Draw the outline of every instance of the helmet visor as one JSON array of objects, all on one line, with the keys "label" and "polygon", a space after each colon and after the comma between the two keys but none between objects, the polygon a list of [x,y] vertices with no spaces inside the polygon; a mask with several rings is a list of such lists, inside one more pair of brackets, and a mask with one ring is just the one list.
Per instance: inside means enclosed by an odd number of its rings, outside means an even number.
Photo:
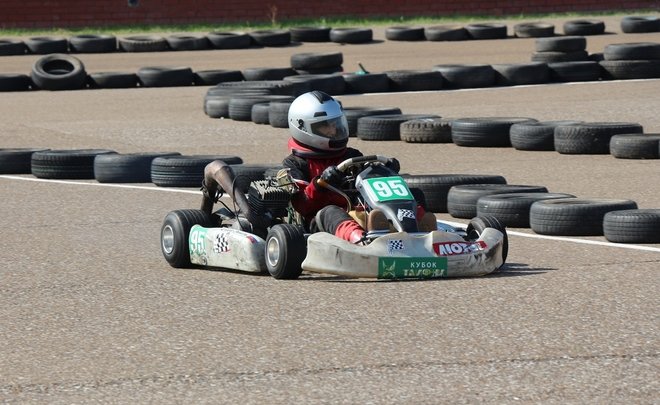
[{"label": "helmet visor", "polygon": [[312,133],[319,136],[330,139],[342,139],[348,137],[348,129],[347,122],[344,116],[341,116],[329,119],[312,123],[310,127]]}]

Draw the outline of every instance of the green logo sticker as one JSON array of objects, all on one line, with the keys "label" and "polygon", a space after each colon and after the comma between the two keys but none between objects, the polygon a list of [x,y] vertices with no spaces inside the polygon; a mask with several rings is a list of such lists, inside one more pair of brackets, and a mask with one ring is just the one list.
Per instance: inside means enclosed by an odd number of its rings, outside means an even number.
[{"label": "green logo sticker", "polygon": [[378,278],[385,279],[416,278],[424,279],[429,278],[436,278],[447,277],[447,257],[380,257],[378,264]]},{"label": "green logo sticker", "polygon": [[197,254],[202,255],[205,251],[205,242],[207,231],[207,229],[202,227],[196,224],[191,230],[189,237],[189,248],[190,254]]},{"label": "green logo sticker", "polygon": [[374,178],[365,180],[367,192],[377,201],[404,200],[412,200],[414,199],[408,188],[404,178],[397,176],[390,176],[392,177]]}]

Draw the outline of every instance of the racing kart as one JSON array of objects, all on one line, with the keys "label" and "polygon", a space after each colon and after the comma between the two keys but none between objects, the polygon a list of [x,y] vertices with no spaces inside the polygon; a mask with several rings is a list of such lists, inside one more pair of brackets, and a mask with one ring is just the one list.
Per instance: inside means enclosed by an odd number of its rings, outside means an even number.
[{"label": "racing kart", "polygon": [[[379,154],[348,159],[336,166],[345,179],[340,187],[334,187],[319,179],[317,184],[345,197],[348,213],[368,230],[361,242],[354,244],[325,232],[312,232],[291,205],[291,198],[299,189],[285,168],[276,174],[250,183],[247,193],[238,190],[231,167],[218,159],[205,167],[202,205],[200,210],[187,209],[168,212],[161,229],[161,246],[164,257],[172,267],[201,266],[263,273],[267,272],[277,279],[296,279],[303,271],[332,274],[349,277],[387,279],[461,277],[486,275],[503,267],[508,251],[508,240],[505,227],[493,216],[474,217],[466,227],[457,227],[437,220],[437,230],[423,232],[419,230],[416,214],[417,201],[403,178],[385,165],[390,159]],[[366,228],[368,216],[375,209],[381,210],[390,224],[389,229],[370,230]],[[220,199],[225,192],[231,197],[232,208]],[[214,204],[221,202],[222,207],[214,211]]]}]

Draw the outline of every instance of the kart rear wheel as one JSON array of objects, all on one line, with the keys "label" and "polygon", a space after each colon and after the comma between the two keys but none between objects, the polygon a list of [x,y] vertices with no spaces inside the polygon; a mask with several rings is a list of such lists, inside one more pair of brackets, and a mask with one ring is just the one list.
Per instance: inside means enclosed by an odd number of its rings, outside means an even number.
[{"label": "kart rear wheel", "polygon": [[175,268],[182,268],[191,267],[189,244],[189,234],[192,227],[197,224],[206,227],[210,227],[214,224],[210,215],[204,211],[191,209],[171,211],[165,218],[161,230],[161,248],[163,255],[169,264]]},{"label": "kart rear wheel", "polygon": [[301,266],[306,254],[306,241],[302,227],[296,225],[286,224],[279,224],[274,226],[270,229],[266,238],[266,250],[265,255],[268,271],[275,279],[297,279],[302,272]]},{"label": "kart rear wheel", "polygon": [[466,229],[467,237],[467,241],[474,241],[478,239],[486,228],[493,228],[503,233],[504,238],[503,240],[502,255],[503,263],[500,269],[503,267],[508,255],[508,238],[506,228],[495,216],[487,215],[483,215],[472,218],[469,223]]}]

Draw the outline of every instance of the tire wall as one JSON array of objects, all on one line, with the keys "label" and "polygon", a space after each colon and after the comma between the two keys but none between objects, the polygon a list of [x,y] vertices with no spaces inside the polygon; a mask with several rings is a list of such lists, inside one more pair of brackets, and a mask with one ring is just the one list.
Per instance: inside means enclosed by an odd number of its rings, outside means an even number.
[{"label": "tire wall", "polygon": [[352,16],[356,17],[379,16],[397,17],[419,15],[433,16],[464,15],[483,15],[502,16],[534,13],[608,11],[640,9],[655,9],[658,4],[657,0],[632,0],[624,2],[616,0],[584,0],[577,2],[568,2],[564,0],[531,0],[511,2],[496,0],[463,1],[447,0],[421,0],[413,2],[385,2],[374,0],[336,0],[332,2],[313,2],[297,0],[227,0],[223,1],[211,0],[132,0],[133,7],[129,6],[127,0],[52,0],[45,2],[41,0],[3,0],[2,15],[0,19],[0,26],[7,28],[21,27],[27,28],[78,27],[106,25],[137,24],[214,23],[256,21],[263,22],[310,18]]}]

